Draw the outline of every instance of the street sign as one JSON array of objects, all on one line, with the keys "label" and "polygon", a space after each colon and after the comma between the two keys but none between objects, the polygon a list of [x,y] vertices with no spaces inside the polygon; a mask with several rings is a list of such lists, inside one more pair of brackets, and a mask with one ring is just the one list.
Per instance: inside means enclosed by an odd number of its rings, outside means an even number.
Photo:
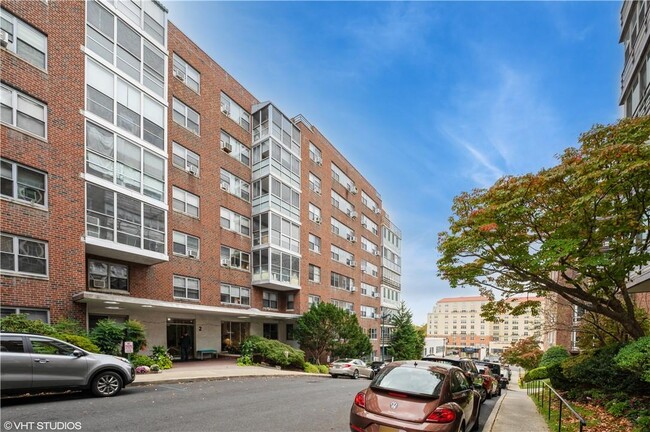
[{"label": "street sign", "polygon": [[124,344],[124,352],[128,354],[132,353],[134,352],[133,343],[132,341],[125,341]]}]

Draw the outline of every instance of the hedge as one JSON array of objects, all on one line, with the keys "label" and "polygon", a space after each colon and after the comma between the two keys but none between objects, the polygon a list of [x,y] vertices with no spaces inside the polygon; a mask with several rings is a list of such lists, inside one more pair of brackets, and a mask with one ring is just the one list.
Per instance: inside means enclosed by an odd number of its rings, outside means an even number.
[{"label": "hedge", "polygon": [[549,378],[549,374],[548,369],[547,367],[538,367],[527,372],[525,376],[524,377],[524,382],[527,382]]}]

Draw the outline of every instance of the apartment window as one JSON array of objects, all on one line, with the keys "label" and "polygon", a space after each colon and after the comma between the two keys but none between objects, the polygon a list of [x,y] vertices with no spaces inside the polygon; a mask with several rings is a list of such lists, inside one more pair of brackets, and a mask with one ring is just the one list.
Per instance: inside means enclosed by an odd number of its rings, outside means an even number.
[{"label": "apartment window", "polygon": [[246,236],[250,236],[250,219],[244,216],[223,207],[221,207],[220,211],[220,215],[221,227],[225,229],[239,233]]},{"label": "apartment window", "polygon": [[295,331],[294,328],[294,324],[286,324],[286,338],[288,341],[291,340],[295,340],[295,334],[294,336]]},{"label": "apartment window", "polygon": [[129,292],[129,274],[127,265],[119,264],[104,261],[92,260],[88,260],[88,287],[91,289],[107,289],[123,291]]},{"label": "apartment window", "polygon": [[165,214],[164,210],[147,204],[122,194],[88,183],[86,199],[87,204],[86,217],[86,236],[94,237],[111,241],[160,253],[165,253],[165,238],[166,234]]},{"label": "apartment window", "polygon": [[184,83],[191,89],[197,93],[200,93],[200,73],[192,67],[175,52],[173,55],[173,75],[178,79]]},{"label": "apartment window", "polygon": [[333,272],[331,272],[331,286],[336,288],[343,289],[351,291],[354,287],[354,280],[346,276]]},{"label": "apartment window", "polygon": [[200,300],[200,280],[195,278],[174,275],[173,280],[173,294],[174,298],[194,300]]},{"label": "apartment window", "polygon": [[46,139],[47,137],[47,105],[40,102],[8,86],[2,85],[0,88],[0,121],[5,124],[9,125]]},{"label": "apartment window", "polygon": [[191,193],[177,187],[173,187],[173,209],[177,211],[193,217],[198,218],[199,216],[199,210],[200,204],[199,197]]},{"label": "apartment window", "polygon": [[379,208],[376,202],[368,195],[367,195],[363,190],[361,194],[362,198],[362,203],[371,210],[376,213],[380,212],[379,211]]},{"label": "apartment window", "polygon": [[278,324],[263,323],[263,337],[267,339],[276,340],[278,339]]},{"label": "apartment window", "polygon": [[241,305],[250,306],[250,289],[233,285],[225,284],[221,283],[221,302],[223,303]]},{"label": "apartment window", "polygon": [[221,189],[226,191],[231,194],[238,196],[246,201],[250,202],[250,184],[242,179],[227,171],[221,168],[220,182],[221,180]]},{"label": "apartment window", "polygon": [[222,266],[227,267],[233,268],[246,271],[250,271],[250,254],[227,246],[221,246],[221,260]]},{"label": "apartment window", "polygon": [[321,209],[313,204],[309,202],[309,219],[317,223],[321,223],[322,219],[321,218]]},{"label": "apartment window", "polygon": [[369,339],[374,340],[376,340],[378,337],[378,332],[377,328],[369,328],[368,331],[368,335]]},{"label": "apartment window", "polygon": [[87,173],[111,182],[160,201],[165,201],[165,159],[147,150],[140,146],[90,122],[86,122],[86,169]]},{"label": "apartment window", "polygon": [[187,256],[194,258],[199,258],[200,254],[200,239],[196,237],[184,233],[173,231],[173,254]]},{"label": "apartment window", "polygon": [[173,144],[173,154],[172,161],[173,165],[177,167],[192,173],[192,174],[199,177],[200,156],[175,142]]},{"label": "apartment window", "polygon": [[173,120],[180,125],[191,131],[197,135],[200,135],[200,114],[190,108],[179,100],[175,98],[173,100]]},{"label": "apartment window", "polygon": [[310,172],[309,175],[309,189],[313,191],[318,194],[321,194],[321,181],[319,177]]},{"label": "apartment window", "polygon": [[240,125],[246,131],[250,132],[250,114],[244,110],[241,106],[236,103],[229,97],[225,93],[221,93],[221,109],[223,113],[229,117],[234,121]]},{"label": "apartment window", "polygon": [[15,314],[25,314],[28,320],[37,321],[41,321],[46,323],[50,323],[49,316],[49,310],[45,309],[40,309],[8,307],[2,307],[0,311],[0,318],[4,318],[10,315]]},{"label": "apartment window", "polygon": [[47,174],[7,160],[3,159],[0,161],[1,165],[0,195],[9,198],[25,202],[44,207],[47,206]]},{"label": "apartment window", "polygon": [[0,9],[0,13],[1,29],[7,34],[8,40],[7,50],[14,52],[19,57],[31,64],[42,69],[47,69],[47,37],[36,29],[10,13],[4,9]]},{"label": "apartment window", "polygon": [[295,294],[286,294],[286,309],[289,310],[293,310],[295,306]]},{"label": "apartment window", "polygon": [[314,295],[309,295],[308,298],[308,305],[310,309],[313,305],[318,305],[320,302],[321,301],[320,296]]},{"label": "apartment window", "polygon": [[339,167],[332,163],[331,168],[331,174],[333,179],[345,187],[351,192],[355,194],[357,193],[357,189],[354,183]]},{"label": "apartment window", "polygon": [[226,151],[227,154],[240,162],[248,167],[250,164],[251,150],[246,146],[225,132],[221,130],[221,138],[220,142],[222,150]]},{"label": "apartment window", "polygon": [[267,308],[276,309],[278,308],[278,296],[277,292],[265,291],[263,293],[263,307]]},{"label": "apartment window", "polygon": [[317,163],[317,164],[322,165],[322,153],[320,149],[312,143],[310,141],[309,146],[309,153],[310,159]]},{"label": "apartment window", "polygon": [[366,318],[375,318],[376,314],[376,308],[362,305],[360,307],[360,313],[361,317]]},{"label": "apartment window", "polygon": [[317,266],[310,264],[309,265],[309,281],[317,283],[321,283],[321,268]]},{"label": "apartment window", "polygon": [[43,241],[11,235],[3,232],[0,236],[1,240],[0,248],[1,264],[0,269],[3,273],[8,272],[26,275],[48,276],[48,243]]},{"label": "apartment window", "polygon": [[353,303],[335,299],[332,299],[331,303],[337,307],[344,310],[350,312],[348,313],[354,314],[354,305]]},{"label": "apartment window", "polygon": [[320,237],[316,236],[315,235],[310,233],[309,236],[309,249],[314,252],[319,253],[321,253],[321,241]]}]

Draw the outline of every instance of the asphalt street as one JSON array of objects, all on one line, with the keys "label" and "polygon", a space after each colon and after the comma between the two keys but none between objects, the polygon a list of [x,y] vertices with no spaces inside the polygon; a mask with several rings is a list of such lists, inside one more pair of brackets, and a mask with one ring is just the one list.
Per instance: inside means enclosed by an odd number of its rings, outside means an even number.
[{"label": "asphalt street", "polygon": [[[113,431],[163,432],[168,431],[215,431],[219,432],[254,431],[282,432],[293,431],[347,431],[350,406],[357,392],[370,384],[368,380],[335,379],[316,377],[257,377],[175,384],[160,384],[137,387],[128,387],[115,398],[96,398],[84,393],[2,399],[2,431],[35,430],[77,430],[86,432]],[[480,425],[484,425],[496,398],[482,404]]]}]

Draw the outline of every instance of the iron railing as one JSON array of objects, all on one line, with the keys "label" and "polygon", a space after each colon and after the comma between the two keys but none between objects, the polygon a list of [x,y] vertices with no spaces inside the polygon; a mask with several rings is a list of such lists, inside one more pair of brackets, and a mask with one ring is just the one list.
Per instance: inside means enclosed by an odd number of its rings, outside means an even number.
[{"label": "iron railing", "polygon": [[551,386],[540,380],[539,380],[526,383],[527,395],[535,395],[541,402],[542,409],[544,409],[546,403],[548,410],[548,419],[550,422],[551,416],[551,409],[554,395],[558,400],[559,410],[558,417],[558,432],[561,432],[562,422],[563,406],[566,406],[571,413],[580,422],[579,431],[582,432],[584,428],[587,424],[583,417],[576,412],[565,399],[560,396]]}]

